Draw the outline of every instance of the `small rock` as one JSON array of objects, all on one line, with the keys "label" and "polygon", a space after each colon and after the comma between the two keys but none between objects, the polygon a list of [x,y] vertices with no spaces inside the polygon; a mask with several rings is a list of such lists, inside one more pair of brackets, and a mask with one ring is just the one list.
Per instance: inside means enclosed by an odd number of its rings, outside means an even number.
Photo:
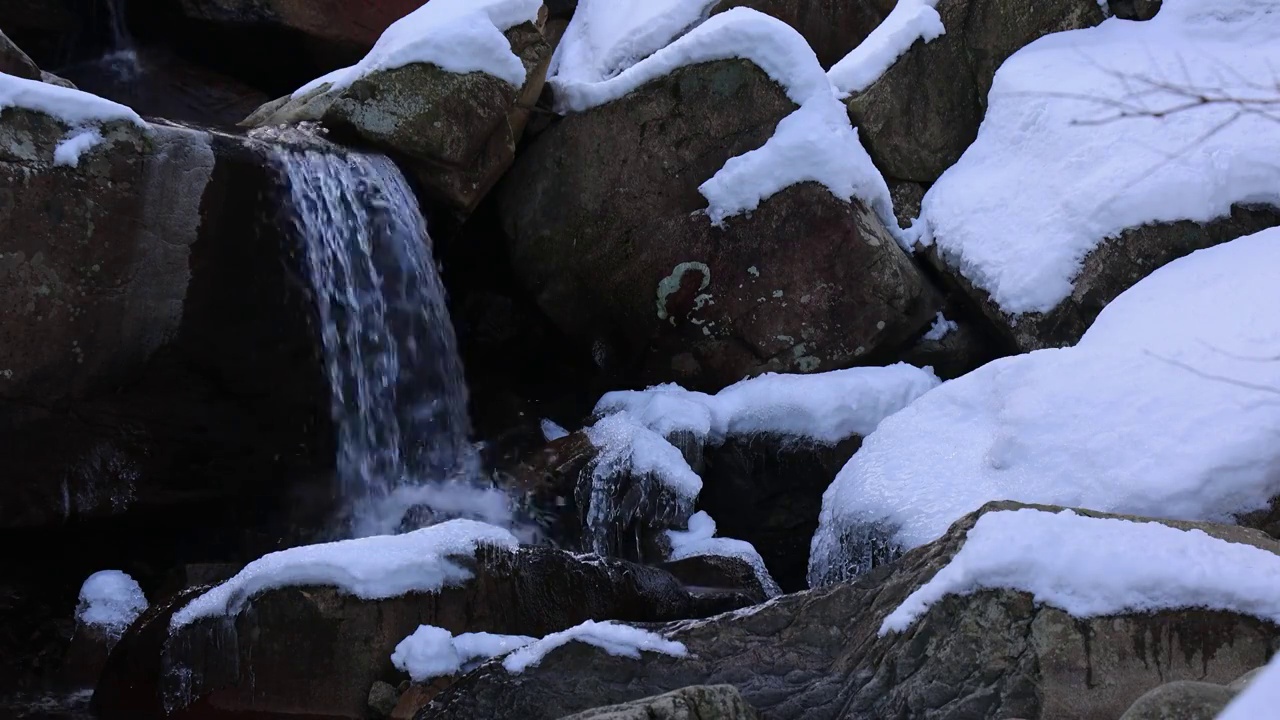
[{"label": "small rock", "polygon": [[391,716],[399,701],[399,694],[396,688],[383,681],[377,681],[371,686],[368,697],[368,707],[380,718],[386,718]]}]

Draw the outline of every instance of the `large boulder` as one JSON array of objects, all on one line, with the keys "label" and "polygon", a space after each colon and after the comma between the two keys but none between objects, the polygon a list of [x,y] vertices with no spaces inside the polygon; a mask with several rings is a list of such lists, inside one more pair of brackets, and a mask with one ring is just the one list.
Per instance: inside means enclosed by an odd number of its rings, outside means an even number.
[{"label": "large boulder", "polygon": [[692,686],[654,697],[623,704],[599,708],[567,716],[562,720],[694,720],[756,720],[759,716],[732,685]]},{"label": "large boulder", "polygon": [[499,208],[515,270],[550,318],[569,335],[607,355],[632,359],[631,376],[646,382],[676,381],[696,389],[718,389],[745,376],[772,370],[811,372],[880,361],[926,324],[936,308],[933,290],[871,209],[859,201],[843,202],[818,183],[796,184],[763,201],[749,217],[732,218],[716,228],[701,211],[708,205],[697,188],[733,157],[763,146],[780,120],[796,109],[781,88],[751,62],[731,59],[685,67],[645,85],[616,101],[561,119],[529,144],[498,190]]},{"label": "large boulder", "polygon": [[301,36],[328,53],[357,57],[372,46],[384,30],[393,22],[416,9],[422,4],[421,0],[365,0],[355,3],[344,0],[179,0],[180,9],[186,17],[239,29],[249,28],[282,31]]},{"label": "large boulder", "polygon": [[[1117,719],[1144,692],[1175,679],[1227,683],[1267,660],[1280,640],[1280,628],[1269,622],[1228,612],[1190,609],[1078,618],[1013,590],[987,590],[942,598],[905,631],[879,634],[883,620],[957,555],[973,525],[984,513],[1028,507],[1014,503],[993,503],[957,522],[944,537],[856,580],[781,598],[748,611],[651,629],[687,646],[685,656],[647,655],[642,662],[609,654],[581,644],[570,644],[548,654],[539,665],[513,677],[498,663],[488,663],[454,685],[417,716],[420,720],[458,718],[555,718],[605,703],[621,703],[699,683],[734,685],[765,718],[816,720],[856,717],[928,717],[940,720],[1030,718],[1041,720]],[[1216,537],[1277,552],[1280,545],[1259,532],[1232,526],[1170,522],[1181,529],[1195,528]]]},{"label": "large boulder", "polygon": [[799,32],[809,42],[823,68],[829,68],[860,44],[871,31],[875,29],[894,8],[895,0],[721,0],[712,8],[712,15],[736,7],[749,7],[781,20]]},{"label": "large boulder", "polygon": [[363,600],[330,587],[292,587],[256,593],[234,617],[201,620],[171,632],[171,617],[207,587],[187,591],[144,615],[124,637],[111,656],[95,695],[95,706],[103,720],[199,716],[203,712],[239,712],[329,718],[364,718],[371,685],[380,680],[397,684],[402,679],[389,659],[396,645],[425,623],[457,633],[474,632],[540,636],[563,630],[588,620],[664,621],[709,615],[742,606],[694,596],[667,572],[615,560],[579,556],[545,548],[509,549],[481,546],[472,557],[451,557],[472,572],[472,578],[461,585],[444,587],[438,594],[413,593],[383,600]]},{"label": "large boulder", "polygon": [[75,132],[56,117],[10,107],[0,112],[0,301],[12,309],[0,318],[0,441],[6,448],[6,480],[0,493],[0,527],[49,525],[85,515],[117,514],[138,503],[166,504],[230,496],[238,489],[271,487],[287,468],[327,465],[324,388],[309,326],[310,303],[282,261],[290,248],[263,199],[272,195],[274,173],[265,154],[242,139],[172,126],[115,121],[97,127],[102,140],[83,151],[73,165],[55,163],[55,149]]},{"label": "large boulder", "polygon": [[947,32],[928,43],[919,40],[873,84],[847,101],[849,115],[877,166],[889,179],[929,183],[935,180],[962,155],[976,136],[986,108],[986,100],[997,68],[1016,51],[1046,34],[1096,25],[1105,18],[1096,0],[1051,0],[1029,3],[1018,0],[942,0],[936,7]]},{"label": "large boulder", "polygon": [[1119,720],[1214,720],[1238,693],[1238,689],[1218,684],[1184,680],[1161,685],[1142,696],[1121,716]]},{"label": "large boulder", "polygon": [[434,198],[464,213],[471,212],[514,161],[516,144],[520,139],[531,108],[541,92],[552,50],[540,28],[525,22],[506,31],[513,53],[523,61],[527,77],[523,87],[516,87],[502,79],[480,72],[458,74],[427,63],[414,63],[401,67],[371,72],[343,89],[325,83],[297,97],[286,96],[260,107],[240,124],[251,128],[317,120],[338,133],[355,138],[401,156]]},{"label": "large boulder", "polygon": [[25,52],[14,43],[0,29],[0,73],[11,75],[22,78],[38,81],[42,80],[40,69]]}]

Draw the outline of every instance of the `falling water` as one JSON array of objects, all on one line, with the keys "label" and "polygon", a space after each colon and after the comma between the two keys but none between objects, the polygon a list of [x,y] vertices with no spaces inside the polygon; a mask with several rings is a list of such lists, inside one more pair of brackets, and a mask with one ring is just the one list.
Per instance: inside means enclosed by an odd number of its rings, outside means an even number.
[{"label": "falling water", "polygon": [[413,193],[396,165],[384,156],[348,152],[314,143],[308,146],[278,146],[274,152],[287,179],[292,202],[291,219],[305,247],[306,263],[314,293],[338,439],[337,471],[354,535],[380,534],[419,527],[449,517],[469,517],[503,525],[511,524],[510,502],[505,494],[480,483],[476,453],[468,438],[467,391],[443,288],[432,257],[431,239]]},{"label": "falling water", "polygon": [[129,33],[125,20],[125,0],[105,0],[109,21],[111,36],[111,45],[107,52],[97,63],[112,74],[120,84],[129,84],[136,80],[143,71],[132,35]]}]

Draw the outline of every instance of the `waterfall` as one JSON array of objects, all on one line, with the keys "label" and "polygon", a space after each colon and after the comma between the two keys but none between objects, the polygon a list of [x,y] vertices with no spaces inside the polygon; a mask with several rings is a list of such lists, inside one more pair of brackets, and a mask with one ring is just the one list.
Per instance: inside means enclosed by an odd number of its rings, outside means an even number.
[{"label": "waterfall", "polygon": [[454,517],[469,517],[501,525],[511,525],[511,499],[480,481],[478,456],[470,442],[466,384],[425,221],[408,183],[394,163],[384,156],[345,151],[313,140],[308,145],[276,145],[273,153],[288,184],[291,200],[290,219],[305,249],[305,265],[314,294],[338,440],[337,474],[352,533],[357,536],[404,531]]},{"label": "waterfall", "polygon": [[114,75],[117,82],[124,85],[132,83],[143,71],[132,35],[128,31],[124,7],[126,0],[105,0],[109,21],[111,37],[111,46],[103,57],[98,60],[99,65]]}]

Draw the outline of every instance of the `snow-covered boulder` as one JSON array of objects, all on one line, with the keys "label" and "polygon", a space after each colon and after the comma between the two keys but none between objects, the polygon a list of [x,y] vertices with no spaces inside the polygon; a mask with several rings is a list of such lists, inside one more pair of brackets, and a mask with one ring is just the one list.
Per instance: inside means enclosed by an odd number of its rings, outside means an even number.
[{"label": "snow-covered boulder", "polygon": [[148,602],[139,584],[121,570],[105,570],[93,574],[84,582],[79,593],[75,614],[76,628],[58,674],[61,685],[70,690],[92,689],[96,684],[110,652],[125,632],[148,607]]},{"label": "snow-covered boulder", "polygon": [[956,161],[978,134],[995,70],[1020,48],[1049,33],[1095,25],[1105,18],[1098,0],[899,0],[892,13],[862,44],[830,70],[835,87],[849,94],[848,112],[878,168],[890,179],[931,183]]},{"label": "snow-covered boulder", "polygon": [[[649,382],[674,381],[702,389],[717,389],[747,376],[771,370],[810,372],[875,362],[924,329],[936,311],[934,290],[898,245],[888,227],[896,227],[886,185],[865,154],[806,41],[784,23],[743,7],[716,15],[630,67],[588,52],[579,64],[569,64],[576,27],[571,23],[550,81],[558,108],[569,114],[530,142],[499,189],[499,209],[516,272],[546,313],[566,334],[634,361],[630,376]],[[617,73],[601,80],[602,67]]]},{"label": "snow-covered boulder", "polygon": [[975,142],[935,184],[923,201],[919,237],[943,272],[955,278],[996,327],[1023,350],[1070,345],[1078,339],[1105,305],[1154,269],[1191,252],[1280,223],[1280,173],[1257,159],[1280,152],[1280,125],[1264,111],[1275,105],[1251,80],[1280,62],[1280,21],[1269,5],[1242,0],[1167,0],[1159,14],[1145,23],[1110,18],[1097,27],[1050,35],[1024,48],[1000,67],[990,91],[988,112]]},{"label": "snow-covered boulder", "polygon": [[[544,637],[592,619],[649,622],[704,616],[736,608],[721,597],[705,600],[688,592],[673,576],[659,569],[543,548],[519,547],[508,531],[473,521],[455,520],[411,533],[292,548],[264,556],[221,585],[189,590],[149,612],[113,652],[94,699],[102,717],[168,717],[191,707],[209,707],[217,711],[363,719],[372,682],[396,676],[396,663],[421,670],[431,663],[425,649],[408,646],[396,656],[396,648],[424,624],[452,634],[483,633]],[[453,646],[454,655],[471,651]]]},{"label": "snow-covered boulder", "polygon": [[[478,669],[439,696],[419,717],[446,720],[481,717],[549,720],[605,703],[623,703],[699,683],[731,683],[763,716],[785,720],[829,720],[852,717],[914,717],[1065,720],[1120,717],[1139,696],[1164,683],[1185,679],[1227,684],[1266,661],[1280,636],[1276,618],[1280,543],[1253,529],[1197,523],[1170,523],[995,502],[958,521],[941,539],[906,554],[896,565],[865,579],[778,598],[763,605],[698,621],[677,622],[648,629],[687,648],[684,657],[650,656],[641,664],[578,644],[556,650],[516,677],[494,662]],[[885,621],[915,607],[926,593],[933,600],[901,630],[884,631]]]},{"label": "snow-covered boulder", "polygon": [[935,540],[955,520],[989,501],[1002,499],[1077,506],[1157,517],[1228,522],[1242,514],[1265,510],[1280,492],[1279,453],[1271,430],[1280,425],[1280,405],[1273,401],[1280,381],[1280,323],[1280,288],[1271,272],[1280,262],[1280,230],[1270,230],[1191,254],[1160,269],[1111,303],[1076,347],[1045,350],[998,360],[933,390],[878,425],[824,496],[820,528],[813,540],[810,579],[815,585],[862,573],[901,551]]},{"label": "snow-covered boulder", "polygon": [[261,107],[241,123],[249,128],[318,120],[337,133],[348,135],[407,158],[412,169],[436,198],[466,213],[475,207],[511,164],[530,109],[541,93],[551,49],[537,24],[542,4],[539,0],[433,0],[389,26],[372,50],[359,63],[318,78],[291,94]]}]

